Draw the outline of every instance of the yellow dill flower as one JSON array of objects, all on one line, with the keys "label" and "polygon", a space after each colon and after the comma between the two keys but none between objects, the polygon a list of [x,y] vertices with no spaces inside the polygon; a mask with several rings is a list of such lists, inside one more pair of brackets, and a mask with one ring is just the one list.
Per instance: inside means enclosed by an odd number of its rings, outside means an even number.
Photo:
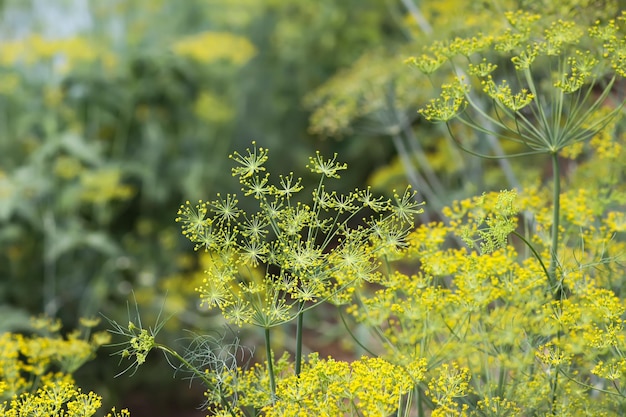
[{"label": "yellow dill flower", "polygon": [[33,34],[25,38],[4,43],[0,55],[0,62],[9,67],[22,64],[29,66],[55,59],[55,70],[64,74],[79,65],[100,61],[110,68],[116,59],[111,52],[104,50],[92,41],[81,36],[58,39],[45,38],[38,34]]},{"label": "yellow dill flower", "polygon": [[435,369],[435,376],[428,382],[425,394],[431,398],[438,408],[455,410],[463,408],[456,400],[470,394],[471,390],[469,383],[471,376],[468,368],[462,367],[456,362],[451,363],[444,363]]},{"label": "yellow dill flower", "polygon": [[202,91],[196,99],[193,108],[194,114],[200,119],[210,124],[214,124],[225,123],[231,121],[234,115],[232,106],[225,102],[224,98],[220,97],[215,94],[208,91]]},{"label": "yellow dill flower", "polygon": [[[357,413],[363,416],[372,416],[389,415],[396,411],[401,398],[405,395],[424,377],[426,366],[424,360],[413,361],[406,367],[393,364],[383,359],[363,357],[351,363],[336,360],[332,358],[319,359],[316,353],[308,357],[299,376],[291,375],[278,380],[276,393],[277,401],[264,405],[263,410],[265,416],[336,416]],[[253,395],[254,398],[270,400],[266,397]],[[257,371],[254,375],[262,377]],[[249,381],[244,386],[249,387]],[[262,381],[258,380],[254,385]]]},{"label": "yellow dill flower", "polygon": [[130,417],[131,413],[127,410],[129,409],[122,409],[118,412],[116,408],[114,408],[116,407],[112,408],[111,412],[106,415],[105,417]]},{"label": "yellow dill flower", "polygon": [[611,230],[615,232],[626,232],[626,214],[622,211],[611,211],[608,212],[604,221],[607,226]]},{"label": "yellow dill flower", "polygon": [[456,78],[453,83],[442,85],[442,90],[440,96],[431,100],[429,104],[417,111],[425,118],[430,121],[436,121],[447,122],[454,118],[464,108],[467,103],[465,96],[468,91],[468,85],[460,78]]},{"label": "yellow dill flower", "polygon": [[413,66],[421,72],[426,75],[431,74],[438,70],[448,59],[447,57],[442,54],[436,55],[423,54],[417,57],[410,57],[405,60],[405,63]]}]

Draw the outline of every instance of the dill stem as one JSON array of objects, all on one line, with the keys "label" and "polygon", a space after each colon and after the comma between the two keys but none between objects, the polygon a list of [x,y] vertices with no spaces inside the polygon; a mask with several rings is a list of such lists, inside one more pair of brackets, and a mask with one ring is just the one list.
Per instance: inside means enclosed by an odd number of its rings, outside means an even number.
[{"label": "dill stem", "polygon": [[264,330],[265,342],[267,367],[270,384],[270,387],[272,399],[272,403],[274,403],[276,396],[276,386],[275,381],[273,361],[272,356],[270,338],[270,328],[266,327]]},{"label": "dill stem", "polygon": [[302,360],[302,341],[303,333],[304,301],[300,301],[299,310],[297,317],[296,339],[295,362],[295,375],[299,376],[301,372]]},{"label": "dill stem", "polygon": [[557,255],[559,240],[560,199],[560,169],[557,152],[551,154],[552,158],[553,178],[553,214],[552,231],[551,258],[549,268],[549,274],[550,284],[555,295],[559,295],[562,285],[557,282],[556,270],[558,261]]}]

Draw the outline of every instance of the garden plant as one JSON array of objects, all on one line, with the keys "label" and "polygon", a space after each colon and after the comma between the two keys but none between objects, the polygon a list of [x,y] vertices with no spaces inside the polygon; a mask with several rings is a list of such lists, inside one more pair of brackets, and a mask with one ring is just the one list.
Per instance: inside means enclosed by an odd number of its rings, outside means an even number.
[{"label": "garden plant", "polygon": [[[424,129],[441,129],[466,158],[484,161],[513,187],[481,190],[475,195],[444,201],[435,169],[424,166],[424,148],[402,148],[412,186],[379,192],[367,186],[347,191],[340,185],[349,167],[338,154],[313,153],[302,172],[275,172],[271,150],[254,142],[245,150],[231,153],[232,173],[241,190],[183,204],[174,218],[202,261],[205,276],[195,289],[201,306],[217,312],[228,326],[209,335],[192,332],[190,345],[182,350],[159,338],[170,317],[164,312],[147,325],[139,305],[128,309],[128,321],[108,318],[121,374],[137,375],[153,351],[161,352],[178,375],[204,386],[206,415],[229,416],[618,416],[626,413],[626,352],[624,270],[626,219],[626,132],[622,121],[626,70],[626,13],[577,20],[536,13],[531,7],[498,14],[491,29],[435,41],[405,60],[401,82],[408,89],[412,78],[430,82],[439,95],[429,101],[422,92],[405,91],[401,97],[386,91],[385,109],[405,108],[382,122],[398,147],[411,137],[412,122]],[[0,416],[53,415],[93,415],[100,406],[100,397],[77,388],[70,375],[106,341],[103,334],[87,332],[96,323],[86,320],[84,333],[60,337],[54,322],[39,326],[44,337],[3,336]],[[349,361],[307,350],[307,323],[321,310],[334,312],[338,330],[354,355]],[[238,329],[261,334],[261,348],[246,344]],[[328,113],[315,113],[313,125],[329,127]],[[308,101],[330,100],[331,89],[322,89]],[[526,165],[542,166],[542,170],[520,178]],[[420,180],[426,180],[431,190],[422,193]],[[415,98],[424,99],[418,109],[412,109]],[[293,331],[288,343],[276,340]],[[113,410],[113,416],[130,414]]]},{"label": "garden plant", "polygon": [[[622,102],[613,86],[624,76],[622,18],[583,26],[567,21],[543,22],[540,16],[521,11],[506,14],[510,26],[498,33],[437,43],[429,49],[431,54],[407,60],[426,74],[449,64],[453,79],[442,87],[442,93],[419,111],[426,119],[448,123],[451,135],[463,150],[484,158],[547,155],[552,174],[542,183],[522,189],[493,192],[456,202],[442,211],[445,221],[416,225],[421,208],[414,192],[397,193],[390,200],[373,197],[369,188],[342,195],[327,189],[326,180],[335,178],[345,166],[318,154],[310,160],[309,169],[321,177],[309,204],[295,199],[304,186],[292,172],[273,182],[264,167],[269,151],[258,146],[232,156],[244,196],[258,201],[258,212],[240,211],[235,194],[181,206],[178,219],[186,237],[212,256],[206,279],[198,289],[203,304],[218,308],[234,326],[254,325],[265,334],[265,361],[245,368],[234,360],[242,352],[202,349],[179,361],[207,384],[207,408],[220,415],[434,415],[440,416],[569,415],[619,415],[625,411],[622,277],[624,194],[620,185],[623,135],[617,129]],[[301,353],[302,322],[310,310],[323,302],[338,305],[347,331],[368,354],[350,363]],[[457,120],[511,143],[509,155],[480,155],[458,137],[451,124]],[[128,328],[116,324],[117,331],[130,337],[131,343],[119,352],[139,365],[151,349],[170,350],[155,341],[156,333],[131,322]],[[294,357],[275,354],[270,337],[274,329],[292,320],[298,322]],[[575,172],[565,175],[560,168],[566,158],[574,159],[582,152],[589,156]],[[370,330],[370,337],[360,338],[353,330],[358,324]],[[474,94],[487,94],[491,105],[478,104]],[[513,70],[499,75],[497,60]]]}]

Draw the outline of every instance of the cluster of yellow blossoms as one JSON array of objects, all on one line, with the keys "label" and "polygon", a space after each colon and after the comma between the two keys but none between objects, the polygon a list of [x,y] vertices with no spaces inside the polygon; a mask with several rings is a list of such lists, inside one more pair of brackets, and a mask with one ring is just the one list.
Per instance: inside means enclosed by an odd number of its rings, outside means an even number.
[{"label": "cluster of yellow blossoms", "polygon": [[[42,318],[33,321],[33,328],[43,335],[26,336],[18,333],[3,333],[0,337],[0,402],[0,417],[24,417],[35,416],[58,417],[88,417],[94,415],[102,405],[101,397],[93,392],[86,393],[76,386],[72,373],[93,357],[96,349],[110,340],[110,336],[103,332],[96,332],[87,339],[88,330],[97,324],[99,320],[85,319],[80,320],[85,332],[75,331],[64,337],[59,336],[60,322]],[[106,417],[130,417],[129,411],[125,410],[118,412],[114,409]]]}]

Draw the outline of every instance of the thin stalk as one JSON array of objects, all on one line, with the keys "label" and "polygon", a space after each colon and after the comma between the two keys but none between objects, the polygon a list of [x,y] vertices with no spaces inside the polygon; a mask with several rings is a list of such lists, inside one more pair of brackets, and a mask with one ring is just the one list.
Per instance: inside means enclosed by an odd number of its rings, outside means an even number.
[{"label": "thin stalk", "polygon": [[551,154],[552,158],[553,178],[553,212],[552,235],[551,258],[550,265],[548,270],[550,278],[550,283],[555,295],[558,295],[560,288],[563,285],[557,283],[557,279],[556,272],[558,259],[557,258],[557,253],[559,241],[559,230],[560,208],[560,169],[557,152]]},{"label": "thin stalk", "polygon": [[506,370],[504,366],[500,366],[498,381],[498,395],[504,397],[504,389],[506,381]]},{"label": "thin stalk", "polygon": [[411,0],[402,0],[402,3],[409,13],[413,18],[423,32],[427,35],[431,35],[433,31],[432,27],[428,21],[422,13],[417,5]]},{"label": "thin stalk", "polygon": [[275,401],[276,395],[276,388],[273,363],[271,348],[270,339],[270,328],[266,327],[264,330],[265,342],[267,360],[267,367],[270,383],[270,387],[272,399],[272,403],[276,402]]},{"label": "thin stalk", "polygon": [[344,326],[344,327],[353,340],[358,345],[365,351],[371,355],[376,357],[376,354],[366,347],[357,337],[352,331],[345,318],[341,309],[338,309],[340,317]]},{"label": "thin stalk", "polygon": [[519,233],[513,230],[512,234],[518,237],[525,244],[535,257],[538,261],[543,270],[546,275],[548,282],[551,282],[552,277],[551,276],[549,270],[546,268],[544,263],[539,254],[526,238]]},{"label": "thin stalk", "polygon": [[304,301],[300,301],[299,312],[297,318],[296,338],[295,363],[295,372],[296,376],[299,376],[301,372],[302,358],[302,337],[303,333]]},{"label": "thin stalk", "polygon": [[415,157],[420,167],[424,172],[425,177],[433,189],[444,190],[445,188],[437,176],[419,140],[416,138],[414,133],[409,124],[403,123],[403,129],[404,135],[408,143],[412,153]]},{"label": "thin stalk", "polygon": [[551,385],[552,392],[551,405],[551,415],[556,416],[557,414],[557,397],[558,379],[559,373],[558,368],[557,370],[554,374],[554,379]]},{"label": "thin stalk", "polygon": [[420,387],[416,387],[417,397],[417,403],[418,403],[417,407],[418,417],[425,417],[425,413],[424,409],[423,398]]}]

